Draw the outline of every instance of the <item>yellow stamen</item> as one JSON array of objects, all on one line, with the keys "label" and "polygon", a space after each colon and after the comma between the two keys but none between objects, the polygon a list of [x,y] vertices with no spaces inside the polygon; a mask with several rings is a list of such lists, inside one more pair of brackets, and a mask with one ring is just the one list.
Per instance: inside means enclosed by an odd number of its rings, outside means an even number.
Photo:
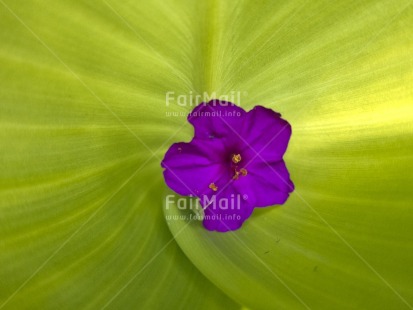
[{"label": "yellow stamen", "polygon": [[239,154],[233,154],[232,159],[233,163],[237,164],[238,163],[241,161],[241,155]]},{"label": "yellow stamen", "polygon": [[213,190],[213,191],[217,191],[218,189],[218,187],[213,183],[212,182],[209,186],[209,188]]},{"label": "yellow stamen", "polygon": [[246,176],[248,172],[245,168],[241,168],[240,171],[240,173],[243,175],[241,176]]}]

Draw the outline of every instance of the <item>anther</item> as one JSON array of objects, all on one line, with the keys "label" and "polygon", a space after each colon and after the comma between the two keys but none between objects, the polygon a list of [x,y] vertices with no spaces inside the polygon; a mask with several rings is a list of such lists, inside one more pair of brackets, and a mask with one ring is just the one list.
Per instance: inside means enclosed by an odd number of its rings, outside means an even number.
[{"label": "anther", "polygon": [[242,176],[246,176],[248,172],[245,168],[241,168],[240,171],[240,172]]},{"label": "anther", "polygon": [[241,160],[241,155],[239,154],[233,154],[232,158],[232,162],[236,164],[240,162]]},{"label": "anther", "polygon": [[218,187],[213,183],[212,182],[209,186],[209,188],[213,190],[213,191],[217,191],[218,189]]}]

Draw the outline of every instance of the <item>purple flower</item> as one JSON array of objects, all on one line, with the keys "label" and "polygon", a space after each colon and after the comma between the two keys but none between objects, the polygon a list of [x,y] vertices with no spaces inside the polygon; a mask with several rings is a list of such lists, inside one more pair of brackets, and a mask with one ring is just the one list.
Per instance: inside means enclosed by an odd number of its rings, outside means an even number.
[{"label": "purple flower", "polygon": [[263,207],[284,203],[294,187],[283,159],[291,134],[291,125],[282,118],[280,114],[258,105],[248,112],[232,103],[218,100],[213,100],[207,103],[201,103],[188,115],[188,120],[194,127],[194,137],[191,142],[187,143],[182,142],[173,144],[166,153],[161,165],[164,169],[164,177],[167,185],[178,194],[186,196],[195,196],[199,198],[205,214],[203,224],[206,229],[223,232],[240,228],[243,223],[252,213],[254,207]]}]

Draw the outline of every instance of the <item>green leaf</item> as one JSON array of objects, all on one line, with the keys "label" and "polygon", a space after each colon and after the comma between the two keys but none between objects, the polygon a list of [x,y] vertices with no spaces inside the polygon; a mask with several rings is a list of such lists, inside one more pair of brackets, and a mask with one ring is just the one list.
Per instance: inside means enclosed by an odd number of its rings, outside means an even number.
[{"label": "green leaf", "polygon": [[[293,134],[285,159],[297,189],[285,205],[257,210],[239,231],[223,234],[205,231],[199,221],[189,220],[190,213],[168,206],[165,210],[169,225],[180,246],[195,265],[214,283],[235,300],[254,309],[334,308],[339,309],[410,309],[413,303],[411,263],[413,259],[412,230],[413,214],[411,207],[413,196],[411,189],[412,175],[413,118],[412,63],[413,42],[408,34],[413,24],[413,12],[408,2],[398,4],[382,1],[367,3],[287,3],[259,5],[249,3],[228,9],[218,8],[219,14],[214,21],[214,35],[218,42],[211,57],[218,68],[210,83],[226,92],[235,89],[246,90],[250,96],[242,105],[248,109],[257,104],[264,104],[280,112],[292,124]],[[185,217],[174,219],[172,215]]]},{"label": "green leaf", "polygon": [[[0,51],[0,139],[1,143],[0,158],[1,167],[0,184],[0,309],[99,309],[103,308],[120,309],[136,308],[157,309],[197,308],[202,309],[236,309],[241,308],[206,279],[185,256],[174,240],[165,223],[161,208],[162,202],[158,193],[164,185],[159,160],[171,131],[178,124],[175,118],[165,118],[164,98],[166,90],[180,90],[188,87],[168,70],[168,66],[152,53],[148,45],[135,36],[104,2],[91,3],[57,2],[9,2],[0,3],[1,44]],[[181,76],[187,78],[186,62],[168,60]],[[164,33],[171,43],[180,41],[178,34]],[[157,36],[159,29],[154,27],[152,34]],[[170,20],[164,27],[172,28]],[[175,46],[175,51],[180,52],[182,47]]]},{"label": "green leaf", "polygon": [[[280,1],[194,1],[186,0],[137,2],[93,1],[0,1],[0,309],[110,308],[175,309],[301,309],[412,309],[413,301],[411,263],[413,259],[412,165],[413,129],[412,85],[413,79],[412,42],[413,10],[409,1]],[[159,163],[171,142],[191,140],[193,130],[184,116],[172,116],[166,113],[188,113],[199,100],[193,96],[206,93],[220,95],[240,94],[237,103],[247,110],[258,104],[277,110],[293,125],[293,135],[285,159],[297,189],[285,205],[255,210],[253,216],[236,232],[221,234],[204,230],[200,221],[187,219],[191,213],[165,204],[166,188]],[[177,95],[191,96],[186,105],[177,104]],[[175,100],[166,103],[166,93],[173,92]]]}]

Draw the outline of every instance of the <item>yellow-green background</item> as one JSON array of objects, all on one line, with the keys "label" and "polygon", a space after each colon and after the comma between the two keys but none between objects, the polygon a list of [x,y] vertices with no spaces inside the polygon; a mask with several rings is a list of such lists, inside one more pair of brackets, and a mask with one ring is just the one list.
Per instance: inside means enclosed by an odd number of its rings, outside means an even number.
[{"label": "yellow-green background", "polygon": [[[409,0],[348,1],[68,1],[0,0],[0,309],[262,309],[412,309],[413,301],[413,6]],[[280,112],[292,125],[293,133],[285,159],[297,189],[284,206],[257,210],[239,231],[223,234],[205,231],[199,221],[166,221],[165,215],[179,214],[178,209],[162,207],[167,193],[159,163],[171,142],[190,140],[194,131],[183,117],[166,117],[165,112],[190,112],[192,106],[165,105],[165,93],[186,94],[241,92],[241,106],[248,110],[255,105],[264,105]]]}]

